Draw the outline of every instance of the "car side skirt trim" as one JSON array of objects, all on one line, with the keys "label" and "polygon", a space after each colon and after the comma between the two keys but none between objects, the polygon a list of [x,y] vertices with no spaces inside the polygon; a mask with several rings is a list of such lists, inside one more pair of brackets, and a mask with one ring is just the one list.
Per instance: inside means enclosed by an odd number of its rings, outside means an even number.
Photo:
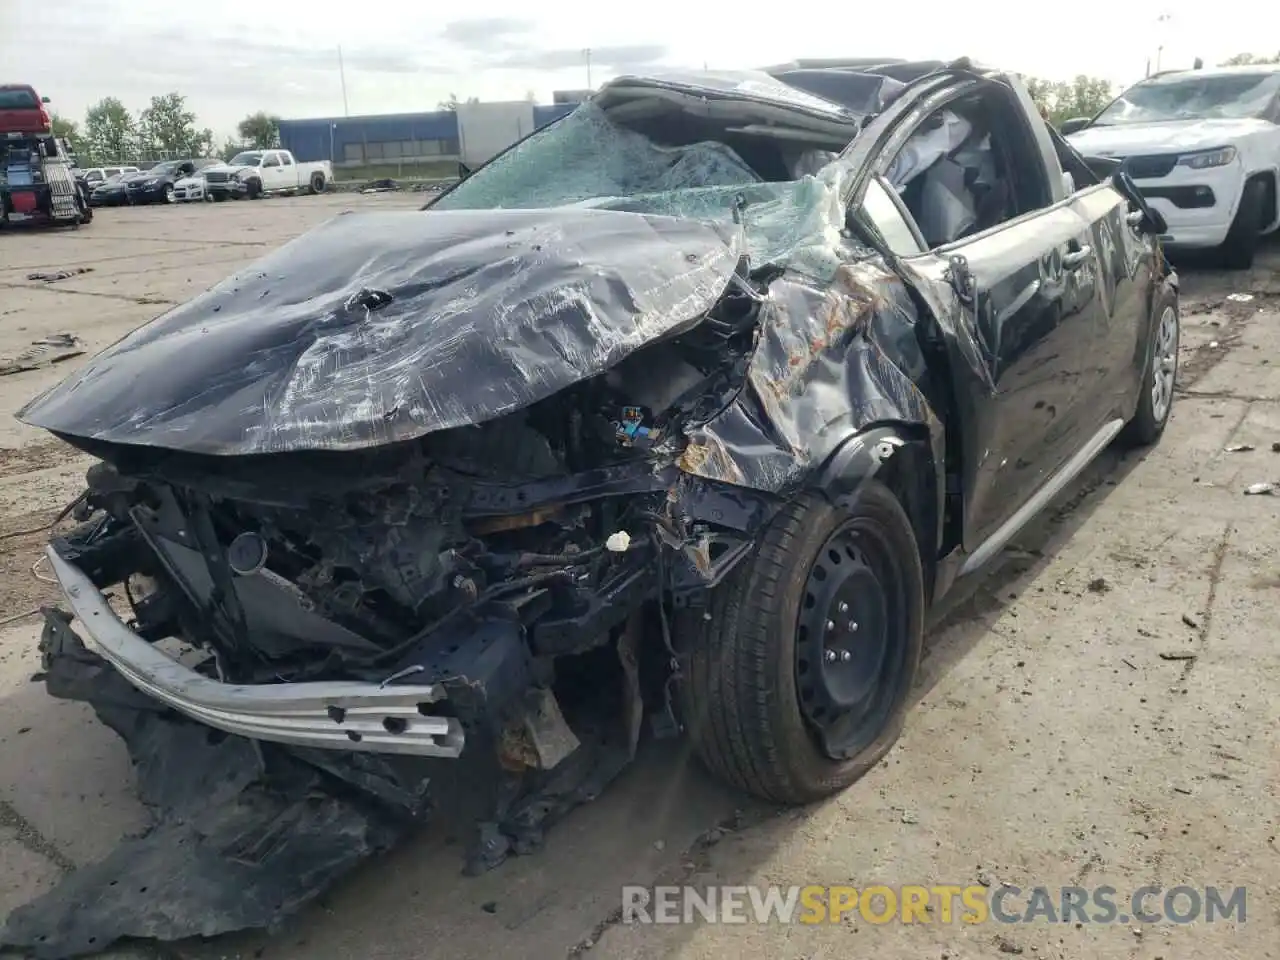
[{"label": "car side skirt trim", "polygon": [[1035,516],[1094,460],[1123,429],[1125,420],[1115,419],[1107,423],[1030,497],[1025,503],[967,557],[960,571],[960,576],[965,576],[981,568],[1003,549],[1010,539]]}]

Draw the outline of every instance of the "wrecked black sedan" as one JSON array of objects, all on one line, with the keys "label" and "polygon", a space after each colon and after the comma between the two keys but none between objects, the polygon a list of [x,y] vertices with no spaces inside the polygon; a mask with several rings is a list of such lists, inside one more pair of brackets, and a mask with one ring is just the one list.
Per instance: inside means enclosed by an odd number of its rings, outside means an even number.
[{"label": "wrecked black sedan", "polygon": [[49,692],[86,701],[128,741],[157,827],[12,916],[4,937],[51,957],[93,950],[120,936],[179,937],[274,922],[356,861],[456,795],[478,814],[468,862],[477,871],[536,846],[547,822],[598,792],[631,758],[642,735],[687,733],[706,765],[728,781],[769,800],[801,804],[843,789],[882,757],[899,732],[921,651],[925,609],[989,560],[1116,436],[1151,444],[1170,416],[1179,332],[1176,278],[1160,255],[1161,222],[1125,177],[1077,154],[1043,123],[1019,79],[964,63],[615,79],[570,115],[515,145],[419,211],[343,214],[129,335],[19,414],[96,457],[74,528],[47,549],[70,610],[47,609],[42,647]]}]

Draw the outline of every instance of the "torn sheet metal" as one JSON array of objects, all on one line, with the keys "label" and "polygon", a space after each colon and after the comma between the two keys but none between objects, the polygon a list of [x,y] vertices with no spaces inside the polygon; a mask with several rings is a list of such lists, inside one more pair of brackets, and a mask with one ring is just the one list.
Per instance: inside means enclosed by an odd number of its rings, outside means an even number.
[{"label": "torn sheet metal", "polygon": [[924,425],[940,443],[942,429],[919,386],[928,375],[915,331],[916,313],[902,280],[881,265],[870,261],[842,266],[830,285],[818,285],[799,275],[787,274],[771,283],[761,317],[761,331],[742,392],[718,416],[690,431],[690,441],[679,462],[685,471],[705,478],[772,492],[787,490],[829,457],[840,443],[866,426],[878,422],[901,422]]},{"label": "torn sheet metal", "polygon": [[[535,402],[607,369],[641,346],[695,321],[719,298],[739,260],[737,236],[710,223],[607,211],[564,208],[532,211],[392,212],[339,216],[126,337],[18,413],[25,423],[75,437],[223,455],[322,449],[356,449],[401,441],[456,426],[479,423]],[[372,308],[361,297],[365,291],[383,291],[391,299]]]}]

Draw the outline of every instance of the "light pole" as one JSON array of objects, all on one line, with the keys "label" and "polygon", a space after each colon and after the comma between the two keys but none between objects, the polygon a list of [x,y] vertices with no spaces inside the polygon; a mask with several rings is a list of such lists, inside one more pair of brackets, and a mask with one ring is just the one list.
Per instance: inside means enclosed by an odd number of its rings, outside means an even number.
[{"label": "light pole", "polygon": [[349,116],[349,109],[345,79],[345,71],[341,45],[337,49],[341,85],[344,104],[344,116]]},{"label": "light pole", "polygon": [[1161,71],[1161,65],[1162,53],[1164,46],[1164,40],[1165,26],[1172,18],[1172,14],[1166,12],[1158,15],[1156,19],[1157,29],[1161,35],[1161,40],[1157,48],[1155,70],[1157,74]]}]

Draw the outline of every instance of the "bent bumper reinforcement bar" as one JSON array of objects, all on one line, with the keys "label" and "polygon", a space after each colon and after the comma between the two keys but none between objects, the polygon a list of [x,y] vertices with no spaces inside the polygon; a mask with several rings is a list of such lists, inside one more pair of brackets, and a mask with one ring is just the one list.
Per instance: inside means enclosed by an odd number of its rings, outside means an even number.
[{"label": "bent bumper reinforcement bar", "polygon": [[342,681],[237,685],[210,679],[173,660],[133,632],[120,620],[91,580],[49,546],[45,552],[73,613],[84,627],[93,649],[139,690],[210,727],[250,738],[308,747],[449,758],[459,757],[466,737],[457,718],[424,715],[429,705],[445,698],[443,689],[436,685],[382,685],[370,682]]}]

